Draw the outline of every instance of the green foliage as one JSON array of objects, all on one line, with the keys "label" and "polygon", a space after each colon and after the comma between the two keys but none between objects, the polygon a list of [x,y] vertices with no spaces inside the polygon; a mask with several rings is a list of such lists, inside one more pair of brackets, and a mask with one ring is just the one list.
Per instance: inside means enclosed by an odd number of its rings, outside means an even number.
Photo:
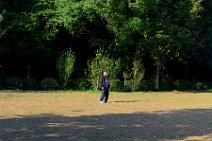
[{"label": "green foliage", "polygon": [[85,78],[79,78],[75,80],[74,81],[74,88],[80,90],[87,90],[91,88],[91,84],[90,81]]},{"label": "green foliage", "polygon": [[22,86],[22,80],[17,76],[13,76],[6,79],[7,88],[8,87],[13,89],[16,88],[21,88]]},{"label": "green foliage", "polygon": [[152,82],[154,81],[148,80],[142,80],[141,84],[141,88],[140,89],[144,91],[148,91],[153,90],[154,83]]},{"label": "green foliage", "polygon": [[44,79],[38,84],[38,88],[44,90],[55,90],[59,88],[60,88],[60,86],[56,79],[49,77]]},{"label": "green foliage", "polygon": [[94,89],[98,89],[99,85],[98,81],[99,79],[100,74],[101,74],[103,69],[106,68],[109,70],[110,79],[117,79],[120,72],[121,67],[120,60],[121,59],[117,59],[117,60],[112,58],[108,55],[104,55],[103,52],[98,50],[96,54],[96,57],[88,61],[88,76],[91,82],[92,86]]},{"label": "green foliage", "polygon": [[123,91],[132,91],[131,85],[132,87],[131,83],[132,83],[130,79],[125,79],[124,82]]},{"label": "green foliage", "polygon": [[190,90],[194,87],[193,86],[192,82],[191,82],[187,80],[177,80],[175,81],[174,82],[174,86],[176,89],[183,90]]},{"label": "green foliage", "polygon": [[135,41],[134,39],[137,34],[138,36],[138,33],[143,31],[143,28],[145,28],[145,26],[142,20],[143,19],[141,19],[137,17],[133,17],[125,21],[124,22],[122,27],[120,27],[119,31],[116,32],[115,45],[120,48],[117,50],[122,50],[126,49],[127,46],[131,46],[135,45]]},{"label": "green foliage", "polygon": [[[148,80],[142,79],[144,80],[140,81],[139,85],[138,85],[136,90],[133,91],[135,91],[141,90],[142,91],[148,91],[153,90],[154,83],[152,82],[154,81]],[[129,80],[125,80],[124,84],[125,82],[123,90],[126,91],[132,91],[134,90],[132,88],[132,84],[133,82],[130,78]]]},{"label": "green foliage", "polygon": [[72,51],[70,50],[67,51],[62,53],[58,59],[56,63],[56,68],[58,72],[58,74],[62,83],[62,85],[65,89],[67,87],[69,80],[70,82],[70,77],[72,73],[74,70],[75,58],[76,58]]},{"label": "green foliage", "polygon": [[[0,45],[1,43],[0,54],[1,60],[5,59],[7,55],[34,56],[31,60],[38,60],[42,57],[64,58],[57,62],[57,68],[63,87],[67,87],[71,75],[65,67],[69,68],[69,64],[62,63],[66,55],[57,56],[58,52],[62,52],[66,48],[72,44],[74,49],[79,50],[76,54],[80,59],[83,54],[86,61],[89,60],[88,66],[89,78],[92,83],[92,87],[97,88],[98,84],[98,75],[105,66],[110,70],[111,79],[118,79],[118,75],[120,71],[131,70],[132,66],[132,58],[138,57],[139,59],[144,60],[144,56],[150,57],[155,62],[143,62],[150,63],[161,68],[163,65],[172,68],[173,63],[166,63],[172,60],[186,64],[190,71],[193,71],[189,61],[193,61],[211,64],[212,36],[212,30],[211,13],[212,5],[211,1],[195,0],[186,1],[184,0],[169,0],[164,1],[154,0],[104,0],[34,0],[30,1],[6,0],[0,0]],[[138,90],[140,80],[135,79],[136,75],[132,70],[128,87],[133,90]],[[162,88],[166,89],[169,87],[168,82],[160,80]],[[95,50],[99,50],[95,59],[91,58]],[[81,53],[81,48],[83,52],[89,50],[88,54]],[[121,58],[123,62],[121,64],[119,60],[113,58]],[[81,71],[84,71],[86,65],[83,65]],[[104,54],[101,50],[109,51]],[[57,46],[62,44],[61,49]],[[144,74],[152,75],[148,72]],[[83,46],[79,49],[74,48]],[[139,79],[143,76],[137,76]],[[149,71],[145,67],[145,71]]]},{"label": "green foliage", "polygon": [[196,90],[207,90],[208,88],[208,84],[204,82],[196,82],[194,86]]},{"label": "green foliage", "polygon": [[199,18],[200,16],[200,14],[203,9],[202,4],[201,6],[201,2],[204,0],[194,0],[192,1],[191,2],[191,6],[192,4],[190,11],[190,16],[193,18]]},{"label": "green foliage", "polygon": [[173,89],[173,82],[174,82],[172,78],[173,77],[171,77],[168,75],[162,75],[162,77],[160,85],[160,89],[163,90],[169,90]]},{"label": "green foliage", "polygon": [[145,73],[145,71],[142,60],[140,59],[134,59],[132,64],[132,68],[128,71],[130,72],[124,72],[123,75],[125,80],[124,85],[125,87],[123,88],[127,91],[129,90],[133,91],[137,91],[141,89],[141,83],[144,77]]},{"label": "green foliage", "polygon": [[123,91],[123,82],[121,80],[117,79],[113,79],[111,80],[110,81],[111,86],[110,89],[112,91]]},{"label": "green foliage", "polygon": [[141,81],[142,81],[144,77],[144,73],[145,71],[143,66],[143,62],[140,60],[134,60],[133,63],[132,73],[131,76],[132,74],[131,81],[132,82],[131,87],[132,91],[135,91],[140,89],[141,85]]}]

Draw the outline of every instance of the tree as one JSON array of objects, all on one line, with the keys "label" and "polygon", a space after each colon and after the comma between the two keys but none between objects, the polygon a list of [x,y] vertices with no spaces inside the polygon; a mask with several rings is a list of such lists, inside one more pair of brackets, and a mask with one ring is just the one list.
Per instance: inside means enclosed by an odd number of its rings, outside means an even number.
[{"label": "tree", "polygon": [[[71,48],[75,52],[76,58],[75,72],[75,77],[81,76],[83,73],[77,76],[76,73],[84,71],[87,67],[86,62],[95,56],[96,51],[102,49],[107,55],[116,60],[121,59],[121,71],[126,72],[130,72],[133,65],[133,58],[137,58],[146,64],[151,63],[154,67],[154,73],[155,89],[159,89],[160,77],[166,76],[168,69],[174,66],[172,62],[179,62],[179,67],[185,65],[190,71],[193,67],[190,62],[194,61],[201,65],[210,66],[211,62],[211,28],[211,2],[200,0],[181,0],[177,1],[173,0],[97,0],[33,0],[25,2],[16,0],[0,0],[0,54],[1,60],[7,60],[8,56],[16,56],[28,62],[35,61],[34,63],[41,58],[47,60],[55,67],[55,58],[64,50]],[[145,69],[144,79],[152,76],[145,77],[145,75],[153,75],[148,72],[152,70]],[[154,62],[149,61],[145,62],[145,57],[151,58]],[[16,62],[18,59],[14,59]]]}]

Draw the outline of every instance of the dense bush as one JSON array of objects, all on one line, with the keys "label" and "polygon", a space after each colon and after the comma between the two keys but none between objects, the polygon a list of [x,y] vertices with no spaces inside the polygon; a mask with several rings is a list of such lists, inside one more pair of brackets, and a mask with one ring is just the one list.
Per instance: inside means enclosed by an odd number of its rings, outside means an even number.
[{"label": "dense bush", "polygon": [[91,88],[91,84],[90,81],[85,78],[79,78],[75,80],[74,81],[74,88],[77,89],[83,90],[87,90]]},{"label": "dense bush", "polygon": [[193,88],[193,85],[191,81],[185,80],[177,80],[175,81],[174,82],[174,88],[180,90],[189,90]]},{"label": "dense bush", "polygon": [[148,80],[142,80],[138,86],[137,84],[137,89],[135,90],[136,89],[132,89],[132,85],[133,81],[131,80],[125,80],[125,82],[123,90],[126,91],[140,91],[138,90],[144,91],[148,91],[153,89],[153,85],[154,85],[152,81]]},{"label": "dense bush", "polygon": [[60,88],[60,86],[56,79],[49,77],[44,79],[38,84],[38,88],[44,90],[55,90],[59,88]]},{"label": "dense bush", "polygon": [[142,83],[141,85],[141,83],[142,81],[138,79],[139,80],[133,79],[129,79],[131,80],[125,80],[124,89],[123,87],[124,91],[137,91],[141,90]]},{"label": "dense bush", "polygon": [[174,83],[173,85],[173,80],[170,76],[166,75],[165,74],[162,78],[161,82],[160,83],[160,89],[163,90],[169,90],[173,89],[174,85],[173,87]]},{"label": "dense bush", "polygon": [[75,58],[76,58],[72,51],[70,50],[67,51],[62,53],[59,57],[56,63],[56,68],[58,72],[63,88],[66,88],[69,82],[70,78],[71,75],[74,70]]},{"label": "dense bush", "polygon": [[[154,83],[150,80],[142,80],[138,86],[137,84],[137,88],[136,91],[140,91],[138,90],[144,91],[148,91],[153,89]],[[133,84],[132,80],[125,80],[123,89],[124,91],[135,91],[135,89],[133,90],[132,87],[132,82]]]},{"label": "dense bush", "polygon": [[121,80],[117,79],[112,79],[111,81],[110,79],[111,88],[110,86],[111,91],[123,91],[123,82]]},{"label": "dense bush", "polygon": [[143,80],[144,76],[144,70],[145,72],[142,61],[140,60],[134,60],[133,62],[133,66],[131,74],[131,79],[130,83],[131,82],[130,86],[132,91],[136,91],[140,89],[141,87],[141,81]]},{"label": "dense bush", "polygon": [[125,79],[124,82],[123,91],[132,91],[131,84],[131,80],[129,79]]},{"label": "dense bush", "polygon": [[153,81],[149,80],[142,80],[141,85],[140,91],[141,90],[146,91],[153,90],[154,85]]},{"label": "dense bush", "polygon": [[22,86],[22,80],[17,76],[13,76],[6,79],[6,84],[8,88],[21,88]]},{"label": "dense bush", "polygon": [[208,88],[208,84],[204,82],[197,82],[194,86],[195,89],[198,90],[207,90]]}]

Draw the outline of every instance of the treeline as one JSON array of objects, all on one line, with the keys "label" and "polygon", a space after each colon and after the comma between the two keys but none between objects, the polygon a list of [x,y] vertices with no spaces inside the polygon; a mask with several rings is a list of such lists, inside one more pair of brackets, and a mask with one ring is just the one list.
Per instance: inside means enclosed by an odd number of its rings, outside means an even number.
[{"label": "treeline", "polygon": [[54,89],[64,88],[85,89],[98,88],[98,77],[102,69],[106,67],[110,70],[111,80],[113,90],[130,90],[177,89],[206,89],[211,88],[212,68],[212,1],[208,0],[100,0],[0,0],[0,88],[23,88]]}]

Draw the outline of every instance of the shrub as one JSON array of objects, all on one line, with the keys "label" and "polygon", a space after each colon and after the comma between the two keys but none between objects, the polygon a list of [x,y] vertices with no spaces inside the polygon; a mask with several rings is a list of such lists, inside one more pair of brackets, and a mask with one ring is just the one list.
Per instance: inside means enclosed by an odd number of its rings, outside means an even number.
[{"label": "shrub", "polygon": [[149,80],[142,80],[141,85],[141,90],[146,91],[152,90],[154,86],[154,85],[153,81]]},{"label": "shrub", "polygon": [[183,90],[187,90],[192,89],[193,85],[192,82],[191,82],[187,80],[177,80],[175,81],[174,82],[174,86],[176,89]]},{"label": "shrub", "polygon": [[98,51],[97,50],[96,57],[88,61],[88,73],[87,71],[88,76],[93,88],[97,90],[99,87],[99,77],[103,69],[106,68],[109,70],[110,79],[117,79],[120,72],[121,64],[120,59],[117,59],[117,60],[108,56],[109,55],[104,55],[102,51]]},{"label": "shrub", "polygon": [[131,90],[134,91],[139,90],[141,87],[141,81],[143,80],[144,76],[144,69],[143,64],[141,60],[134,60],[133,62],[133,66],[131,75],[132,75],[131,81],[131,85],[129,86],[131,86]]},{"label": "shrub", "polygon": [[42,89],[43,90],[55,90],[59,88],[60,86],[56,79],[49,77],[50,78],[46,78],[41,81],[38,86],[38,88]]},{"label": "shrub", "polygon": [[124,89],[123,87],[124,91],[136,91],[141,90],[141,80],[129,79],[130,80],[125,80],[124,85]]},{"label": "shrub", "polygon": [[168,75],[163,75],[162,79],[160,83],[160,88],[163,90],[169,90],[173,89],[173,79]]},{"label": "shrub", "polygon": [[121,80],[117,79],[112,79],[111,81],[110,79],[111,88],[110,86],[111,91],[122,91],[123,89],[123,82]]},{"label": "shrub", "polygon": [[26,89],[30,89],[34,87],[36,83],[36,80],[32,78],[27,78],[23,80],[23,88]]},{"label": "shrub", "polygon": [[195,87],[196,90],[207,90],[208,88],[208,84],[204,82],[197,82],[194,87]]},{"label": "shrub", "polygon": [[22,86],[22,81],[19,77],[15,76],[11,76],[13,77],[10,77],[6,79],[6,83],[9,88],[21,88]]},{"label": "shrub", "polygon": [[131,80],[129,79],[125,79],[124,82],[123,91],[132,91],[131,82]]},{"label": "shrub", "polygon": [[124,85],[124,91],[136,91],[141,89],[141,83],[144,77],[145,70],[141,59],[134,59],[134,62],[133,60],[131,68],[124,72],[123,71]]},{"label": "shrub", "polygon": [[132,82],[133,84],[132,80],[125,80],[125,84],[123,90],[126,91],[138,91],[136,90],[146,91],[152,90],[154,86],[154,83],[150,80],[142,80],[139,85],[139,87],[135,90],[132,90]]},{"label": "shrub", "polygon": [[75,56],[72,52],[73,51],[69,50],[67,51],[62,53],[58,59],[56,63],[56,68],[58,72],[63,88],[66,88],[68,83],[70,79],[70,77],[74,70]]},{"label": "shrub", "polygon": [[86,90],[91,88],[91,84],[90,81],[84,78],[79,78],[75,80],[74,83],[74,87],[75,89]]}]

